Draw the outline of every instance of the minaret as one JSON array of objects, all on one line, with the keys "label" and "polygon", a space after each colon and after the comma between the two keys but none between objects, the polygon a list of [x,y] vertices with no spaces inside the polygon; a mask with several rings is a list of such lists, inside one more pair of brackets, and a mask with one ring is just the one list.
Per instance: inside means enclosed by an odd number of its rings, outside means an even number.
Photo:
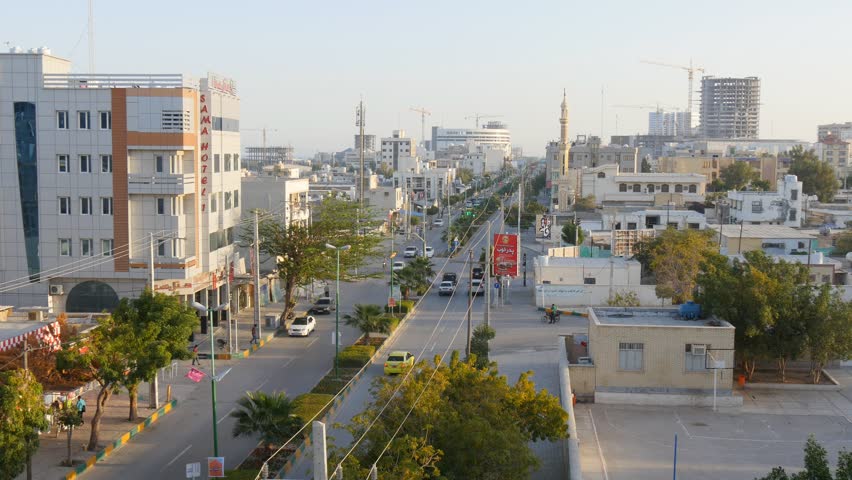
[{"label": "minaret", "polygon": [[569,166],[569,155],[568,155],[570,147],[568,136],[568,126],[569,120],[568,116],[567,95],[566,90],[563,88],[563,100],[561,105],[560,128],[559,156],[561,172],[561,176],[567,174]]}]

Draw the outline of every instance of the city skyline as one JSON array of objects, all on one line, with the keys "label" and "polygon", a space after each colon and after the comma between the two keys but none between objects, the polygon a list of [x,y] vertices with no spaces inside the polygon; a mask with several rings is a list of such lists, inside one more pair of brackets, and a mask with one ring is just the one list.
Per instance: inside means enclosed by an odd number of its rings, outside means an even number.
[{"label": "city skyline", "polygon": [[[701,66],[714,76],[756,76],[762,79],[760,137],[816,141],[816,124],[849,121],[852,99],[842,94],[843,67],[831,67],[831,51],[822,47],[842,40],[842,20],[852,14],[852,6],[837,3],[831,16],[823,10],[803,11],[795,2],[725,2],[710,10],[663,0],[653,9],[625,2],[588,6],[581,12],[569,4],[546,2],[535,4],[490,3],[487,9],[481,5],[440,2],[399,9],[387,1],[365,7],[341,2],[330,5],[289,5],[256,1],[241,11],[219,1],[203,6],[152,2],[142,9],[95,1],[95,71],[108,73],[173,72],[177,73],[213,71],[236,79],[242,103],[242,129],[270,128],[267,144],[292,144],[299,156],[351,147],[355,128],[354,107],[363,94],[367,112],[367,132],[381,139],[400,127],[420,142],[420,116],[409,107],[425,107],[433,112],[426,126],[473,127],[467,116],[491,114],[510,126],[513,142],[527,154],[543,155],[546,143],[559,137],[558,120],[562,89],[567,89],[572,138],[580,134],[603,135],[646,133],[649,110],[613,107],[617,105],[659,105],[670,109],[686,107],[687,80],[685,71],[640,63],[644,60]],[[76,73],[88,71],[87,2],[10,5],[0,26],[9,45],[27,48],[49,46],[55,55],[72,60]],[[52,15],[39,17],[43,28],[35,29],[19,18],[32,18],[47,6]],[[243,145],[261,145],[260,132],[243,132]],[[693,115],[697,120],[700,78],[695,78]]]}]

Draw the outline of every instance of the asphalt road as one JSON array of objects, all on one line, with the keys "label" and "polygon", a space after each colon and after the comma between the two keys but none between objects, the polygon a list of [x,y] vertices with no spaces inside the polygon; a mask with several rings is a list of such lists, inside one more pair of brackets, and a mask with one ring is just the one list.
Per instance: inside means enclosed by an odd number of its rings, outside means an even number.
[{"label": "asphalt road", "polygon": [[[231,366],[232,371],[217,385],[217,404],[219,455],[225,457],[226,469],[234,468],[257,444],[257,438],[234,438],[231,434],[234,421],[229,415],[246,391],[283,391],[293,397],[310,390],[333,365],[334,346],[332,342],[335,315],[317,316],[317,329],[312,336],[305,338],[276,338],[247,359],[223,362],[217,362],[217,371]],[[210,386],[204,380],[163,420],[154,424],[132,440],[128,445],[109,456],[86,474],[88,479],[185,479],[185,463],[200,462],[204,465],[207,457],[213,455],[213,435]],[[388,276],[355,283],[341,283],[341,314],[351,311],[354,303],[368,303],[385,304],[389,293]],[[435,247],[437,254],[446,250],[440,239],[443,228],[426,229],[427,243]],[[394,250],[401,252],[408,245],[421,246],[422,242],[412,236],[410,241],[398,234],[394,240]],[[353,329],[341,324],[342,344],[351,344],[359,334]],[[381,264],[371,266],[374,271],[381,271]],[[390,252],[390,241],[383,244]]]}]

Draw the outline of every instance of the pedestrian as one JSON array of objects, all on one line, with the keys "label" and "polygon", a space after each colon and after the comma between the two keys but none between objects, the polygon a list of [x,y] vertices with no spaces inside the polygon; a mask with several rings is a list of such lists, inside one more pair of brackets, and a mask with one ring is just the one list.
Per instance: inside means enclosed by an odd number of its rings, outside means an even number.
[{"label": "pedestrian", "polygon": [[195,365],[200,365],[200,360],[199,362],[198,355],[199,346],[200,345],[196,344],[192,347],[191,353],[192,363],[193,367]]},{"label": "pedestrian", "polygon": [[257,325],[256,324],[252,326],[251,333],[251,338],[250,345],[253,344],[259,344],[258,337],[257,329]]},{"label": "pedestrian", "polygon": [[550,315],[550,319],[549,323],[551,324],[555,323],[558,310],[557,311],[557,307],[554,302],[551,307]]},{"label": "pedestrian", "polygon": [[82,396],[80,396],[79,398],[78,396],[78,400],[76,403],[76,407],[78,412],[80,416],[81,422],[84,423],[83,420],[84,415],[86,411],[86,403]]}]

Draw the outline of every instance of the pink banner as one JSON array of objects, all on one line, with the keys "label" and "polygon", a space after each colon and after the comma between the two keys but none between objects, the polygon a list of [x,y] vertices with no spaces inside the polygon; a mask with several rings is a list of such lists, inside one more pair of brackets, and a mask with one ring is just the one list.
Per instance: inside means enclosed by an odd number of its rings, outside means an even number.
[{"label": "pink banner", "polygon": [[206,375],[205,373],[197,369],[193,368],[192,367],[186,375],[186,378],[190,378],[189,379],[196,383],[200,382]]}]

